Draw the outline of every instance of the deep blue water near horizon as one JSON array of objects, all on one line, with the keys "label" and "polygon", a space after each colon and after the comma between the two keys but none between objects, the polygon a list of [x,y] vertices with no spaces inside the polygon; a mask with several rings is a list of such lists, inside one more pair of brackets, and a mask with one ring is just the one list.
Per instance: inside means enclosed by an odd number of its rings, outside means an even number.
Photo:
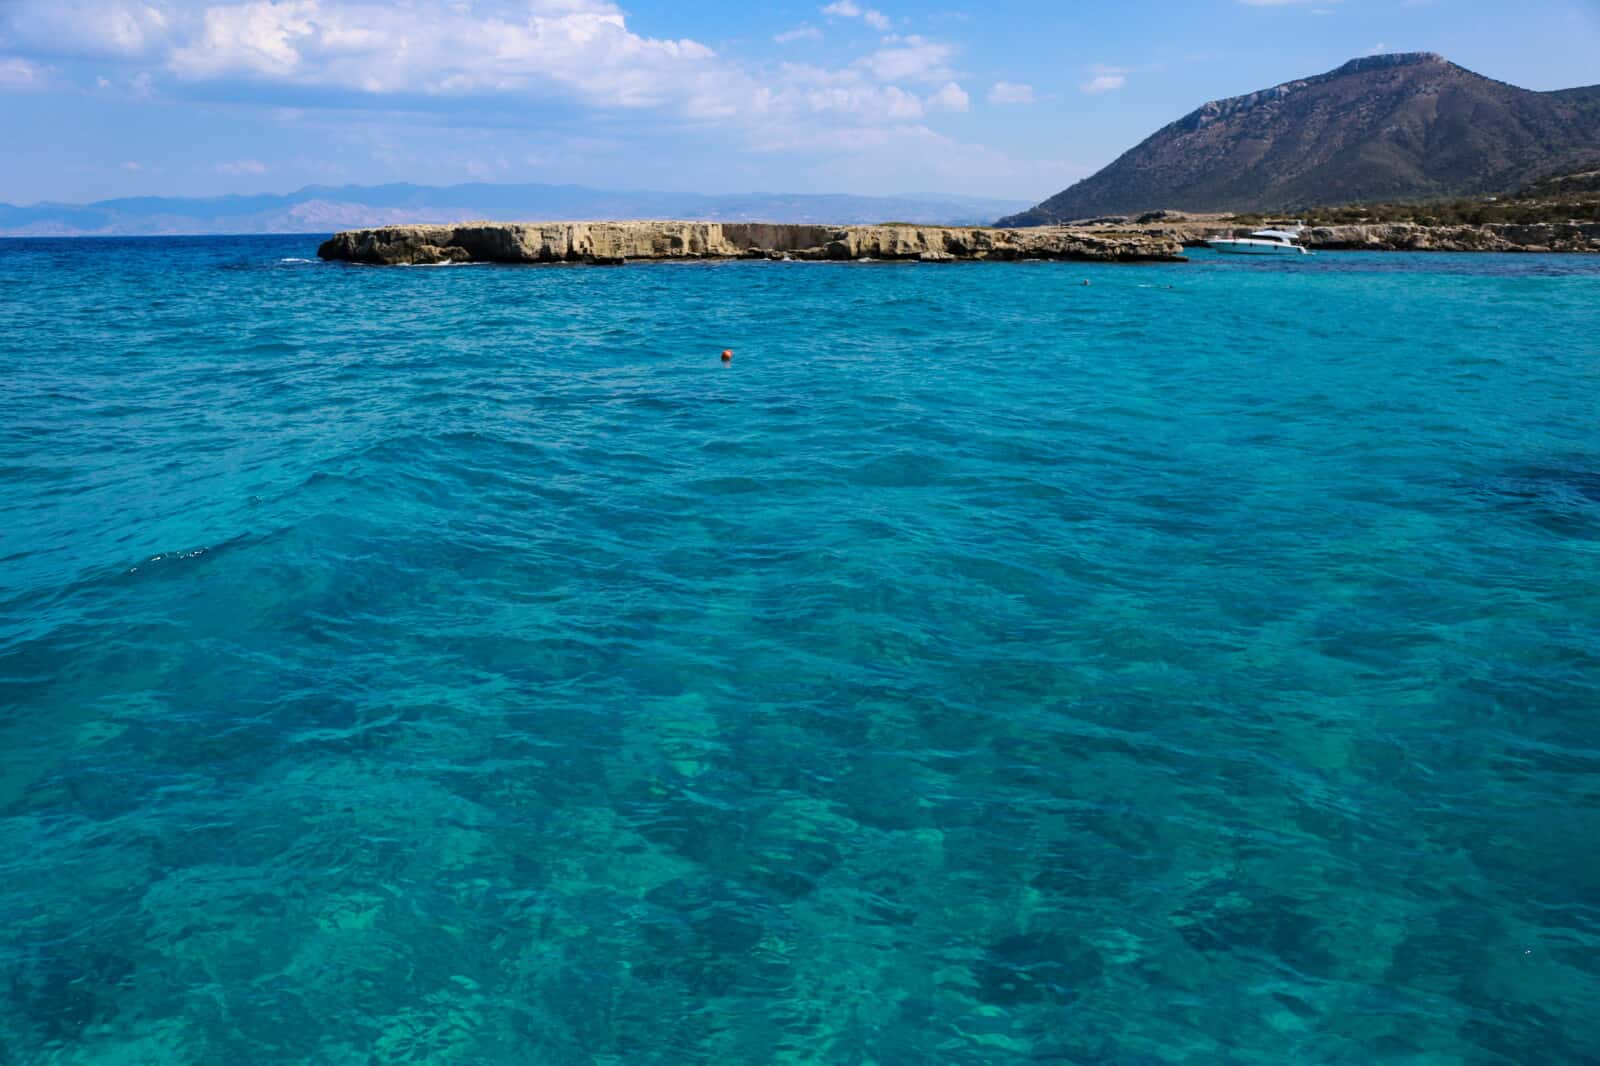
[{"label": "deep blue water near horizon", "polygon": [[1579,1063],[1600,1061],[1600,258],[1346,254],[1282,264],[1208,257],[1175,267],[721,263],[589,268],[374,269],[316,263],[307,237],[0,244],[0,1063],[992,1064]]}]

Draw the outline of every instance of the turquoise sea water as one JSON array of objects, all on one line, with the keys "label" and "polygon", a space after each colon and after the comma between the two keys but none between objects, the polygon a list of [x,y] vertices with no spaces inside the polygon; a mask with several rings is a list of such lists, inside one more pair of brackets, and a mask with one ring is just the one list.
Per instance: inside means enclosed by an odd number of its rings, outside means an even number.
[{"label": "turquoise sea water", "polygon": [[1291,264],[1206,257],[1175,267],[726,263],[587,268],[375,269],[313,263],[314,238],[0,243],[0,1063],[1010,1064],[1586,1063],[1600,1052],[1600,258],[1329,254]]}]

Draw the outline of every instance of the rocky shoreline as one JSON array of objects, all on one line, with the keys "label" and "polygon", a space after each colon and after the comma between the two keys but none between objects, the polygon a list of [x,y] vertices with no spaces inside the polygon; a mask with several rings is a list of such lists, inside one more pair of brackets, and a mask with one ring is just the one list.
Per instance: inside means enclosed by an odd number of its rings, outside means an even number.
[{"label": "rocky shoreline", "polygon": [[[1301,244],[1312,250],[1569,253],[1600,253],[1600,222],[1509,223],[1430,225],[1408,222],[1310,226],[1301,233]],[[1225,216],[1188,216],[1173,212],[1156,212],[1165,217],[1136,220],[1109,219],[1070,224],[1068,228],[1087,233],[1109,232],[1146,234],[1174,240],[1186,247],[1202,247],[1207,238],[1246,236],[1261,225],[1240,225]]]},{"label": "rocky shoreline", "polygon": [[1547,223],[1423,226],[1413,222],[1315,227],[1306,230],[1302,239],[1308,248],[1328,250],[1357,250],[1564,253],[1600,253],[1600,223]]},{"label": "rocky shoreline", "polygon": [[636,260],[708,259],[889,260],[932,262],[1041,259],[1118,262],[1176,262],[1184,260],[1182,242],[1171,234],[1155,231],[1084,230],[1065,227],[1010,229],[906,225],[842,226],[660,221],[517,223],[473,222],[454,225],[407,225],[348,231],[337,234],[318,249],[321,259],[380,265],[464,263],[580,263],[614,265]]}]

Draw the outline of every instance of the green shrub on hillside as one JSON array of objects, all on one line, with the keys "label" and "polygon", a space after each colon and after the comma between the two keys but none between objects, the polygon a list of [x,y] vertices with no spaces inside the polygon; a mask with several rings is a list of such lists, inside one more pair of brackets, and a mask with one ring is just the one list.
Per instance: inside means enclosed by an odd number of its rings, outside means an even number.
[{"label": "green shrub on hillside", "polygon": [[[1600,199],[1525,200],[1519,199],[1459,199],[1411,203],[1369,203],[1305,208],[1299,216],[1305,224],[1312,226],[1393,223],[1413,223],[1425,226],[1552,223],[1557,222],[1600,222]],[[1239,224],[1254,225],[1266,220],[1264,215],[1236,215]]]}]

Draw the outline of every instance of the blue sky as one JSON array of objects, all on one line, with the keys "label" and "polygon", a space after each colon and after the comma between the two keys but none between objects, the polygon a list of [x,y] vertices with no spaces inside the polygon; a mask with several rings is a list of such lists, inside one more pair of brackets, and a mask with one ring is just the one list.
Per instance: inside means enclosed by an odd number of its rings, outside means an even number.
[{"label": "blue sky", "polygon": [[943,0],[933,5],[843,0],[772,4],[596,0],[0,0],[0,134],[8,156],[0,172],[0,200],[16,203],[139,195],[207,195],[289,190],[310,183],[532,181],[675,190],[892,193],[943,192],[1038,200],[1090,173],[1155,129],[1207,101],[1327,70],[1374,51],[1436,51],[1482,74],[1538,90],[1600,82],[1600,0],[1191,0],[1187,2],[1055,0]]}]

